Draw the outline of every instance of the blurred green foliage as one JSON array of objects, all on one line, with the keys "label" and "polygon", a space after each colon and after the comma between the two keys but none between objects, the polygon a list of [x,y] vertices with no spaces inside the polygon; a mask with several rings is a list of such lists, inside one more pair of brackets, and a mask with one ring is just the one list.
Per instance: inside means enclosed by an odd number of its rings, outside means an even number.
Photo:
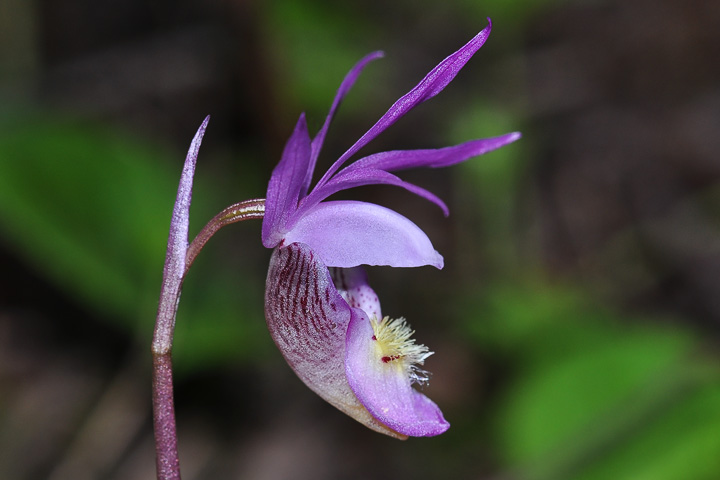
[{"label": "blurred green foliage", "polygon": [[[371,51],[361,46],[361,40],[372,36],[372,25],[363,22],[356,16],[348,16],[344,6],[312,1],[296,2],[289,0],[278,0],[262,4],[265,29],[273,34],[267,40],[276,56],[272,60],[282,67],[282,88],[279,88],[278,94],[302,111],[307,111],[309,124],[319,128],[330,105],[334,93],[343,77],[352,65]],[[343,112],[352,112],[356,103],[367,96],[362,94],[368,90],[361,81],[354,93],[346,99]]]},{"label": "blurred green foliage", "polygon": [[[546,274],[530,248],[529,254],[518,247],[524,240],[508,243],[508,238],[517,238],[517,226],[513,224],[526,191],[530,165],[526,153],[537,139],[524,138],[520,143],[460,166],[456,176],[461,198],[473,202],[462,209],[462,215],[478,216],[482,222],[484,240],[480,245],[491,278],[483,283],[466,286],[457,307],[458,317],[466,319],[463,326],[482,351],[503,363],[509,372],[504,389],[491,403],[492,441],[507,468],[518,477],[530,480],[641,479],[653,480],[720,479],[720,370],[716,355],[710,354],[701,338],[677,318],[630,318],[599,302],[590,291]],[[475,130],[493,134],[514,129],[523,121],[509,109],[494,108],[490,98],[472,100],[449,127],[449,135],[455,143],[469,139]]]},{"label": "blurred green foliage", "polygon": [[476,305],[466,305],[464,311],[482,311],[482,318],[470,318],[466,326],[477,341],[504,360],[514,374],[505,391],[497,401],[495,429],[506,462],[521,470],[525,479],[645,478],[652,479],[717,478],[719,465],[720,439],[711,431],[717,431],[720,414],[718,399],[720,372],[713,357],[701,353],[701,343],[692,333],[649,319],[629,319],[591,302],[583,292],[563,286],[548,287],[546,282],[532,282],[525,286],[517,284],[491,287]]},{"label": "blurred green foliage", "polygon": [[173,191],[171,180],[153,159],[159,153],[95,128],[79,128],[63,122],[45,119],[36,121],[18,121],[3,126],[0,141],[0,205],[3,221],[3,233],[38,271],[49,276],[63,288],[99,310],[129,322],[152,300],[153,280],[157,280],[157,270],[162,264],[162,246],[164,234],[158,221]]},{"label": "blurred green foliage", "polygon": [[[156,146],[112,130],[48,116],[15,121],[0,128],[0,228],[5,242],[19,253],[41,276],[45,276],[66,293],[99,314],[138,334],[141,344],[148,341],[157,304],[171,212],[183,159]],[[257,353],[253,334],[263,327],[262,310],[257,306],[263,287],[228,269],[207,275],[208,262],[201,257],[188,280],[190,286],[184,294],[179,317],[198,320],[179,323],[175,342],[182,345],[182,368],[199,369],[232,358],[247,358]],[[220,209],[216,191],[199,174],[194,191],[192,232],[197,231],[203,222]],[[251,317],[243,319],[240,311]]]}]

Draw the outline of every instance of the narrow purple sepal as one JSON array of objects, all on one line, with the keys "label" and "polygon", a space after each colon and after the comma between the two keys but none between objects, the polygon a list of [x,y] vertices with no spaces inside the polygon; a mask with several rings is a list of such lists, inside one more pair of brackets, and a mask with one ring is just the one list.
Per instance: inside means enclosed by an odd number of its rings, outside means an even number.
[{"label": "narrow purple sepal", "polygon": [[299,119],[291,136],[286,144],[280,161],[272,173],[267,190],[265,212],[262,228],[262,242],[265,247],[272,248],[281,243],[288,217],[296,210],[303,182],[307,172],[311,153],[311,144],[304,113]]},{"label": "narrow purple sepal", "polygon": [[392,361],[385,363],[378,354],[373,329],[370,323],[361,317],[353,317],[347,329],[346,358],[345,362],[347,381],[358,399],[373,416],[394,430],[409,436],[435,436],[444,432],[450,427],[438,406],[426,396],[413,388],[407,371],[400,365],[395,365]]},{"label": "narrow purple sepal", "polygon": [[285,236],[285,243],[301,242],[307,244],[320,258],[326,265],[334,267],[354,267],[362,264],[369,265],[386,265],[396,267],[413,267],[431,265],[441,269],[443,265],[443,258],[433,247],[427,235],[416,225],[405,217],[394,211],[375,204],[355,201],[331,201],[318,204],[303,215]]},{"label": "narrow purple sepal", "polygon": [[306,176],[301,191],[301,197],[307,194],[318,157],[323,145],[330,124],[334,116],[342,101],[352,87],[364,68],[372,61],[384,56],[383,51],[377,51],[363,57],[348,73],[343,80],[337,92],[329,112],[323,125],[313,140],[311,146],[311,157]]},{"label": "narrow purple sepal", "polygon": [[299,218],[308,210],[333,194],[343,190],[359,186],[374,184],[388,184],[401,187],[430,201],[440,207],[446,217],[450,211],[442,200],[427,190],[405,181],[387,172],[420,167],[438,168],[450,166],[491,151],[513,142],[520,138],[520,132],[513,132],[497,137],[473,140],[459,145],[437,149],[415,150],[403,150],[382,152],[357,160],[340,171],[326,183],[315,188],[302,202],[292,218]]},{"label": "narrow purple sepal", "polygon": [[513,132],[501,136],[483,139],[472,140],[458,145],[437,149],[387,151],[371,155],[360,159],[347,166],[341,173],[364,169],[378,169],[388,171],[393,171],[423,167],[437,168],[451,166],[465,161],[476,156],[482,155],[518,140],[522,135],[518,132]]},{"label": "narrow purple sepal", "polygon": [[350,307],[338,292],[327,268],[307,245],[295,243],[275,249],[271,258],[266,284],[265,313],[270,334],[289,365],[307,386],[330,404],[372,429],[397,438],[405,438],[377,421],[358,401],[345,378],[345,338],[348,325],[353,317],[363,317],[360,322],[369,322],[363,311]]},{"label": "narrow purple sepal", "polygon": [[290,227],[309,210],[333,194],[346,189],[375,184],[382,184],[399,186],[439,206],[446,217],[449,213],[449,209],[443,200],[427,190],[411,183],[404,181],[395,175],[379,169],[352,169],[348,167],[337,174],[327,183],[313,190],[307,197],[302,200],[298,209],[289,223]]},{"label": "narrow purple sepal", "polygon": [[396,101],[382,117],[351,147],[337,160],[319,181],[318,186],[326,183],[329,179],[351,156],[416,106],[440,93],[454,78],[470,59],[485,42],[490,34],[491,28],[490,18],[488,19],[489,25],[458,50],[447,57],[428,73],[412,90]]}]

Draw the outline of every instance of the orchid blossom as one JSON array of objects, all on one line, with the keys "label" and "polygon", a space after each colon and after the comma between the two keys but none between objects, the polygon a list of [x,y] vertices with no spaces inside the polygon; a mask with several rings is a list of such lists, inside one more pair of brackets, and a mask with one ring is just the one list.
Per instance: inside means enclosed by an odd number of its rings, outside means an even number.
[{"label": "orchid blossom", "polygon": [[310,139],[304,113],[300,117],[269,182],[262,228],[262,245],[273,250],[266,286],[265,311],[270,333],[288,363],[302,381],[323,399],[370,428],[397,438],[438,435],[450,428],[438,406],[412,385],[427,383],[428,375],[421,367],[432,352],[412,338],[413,332],[403,318],[392,319],[383,316],[378,297],[369,285],[361,265],[386,265],[396,267],[443,266],[443,259],[424,232],[410,220],[392,210],[375,204],[356,201],[327,201],[328,197],[342,190],[370,184],[387,184],[401,187],[439,206],[447,217],[448,209],[444,202],[427,190],[402,180],[391,172],[416,167],[444,167],[459,163],[517,140],[521,134],[511,133],[492,138],[474,140],[447,148],[420,150],[400,150],[375,153],[345,165],[358,151],[413,108],[442,91],[487,39],[491,28],[490,24],[465,45],[442,61],[417,85],[393,104],[385,114],[330,167],[310,190],[314,170],[330,124],[341,102],[367,64],[383,55],[379,51],[362,58],[350,71],[342,82],[323,125],[315,137]]}]

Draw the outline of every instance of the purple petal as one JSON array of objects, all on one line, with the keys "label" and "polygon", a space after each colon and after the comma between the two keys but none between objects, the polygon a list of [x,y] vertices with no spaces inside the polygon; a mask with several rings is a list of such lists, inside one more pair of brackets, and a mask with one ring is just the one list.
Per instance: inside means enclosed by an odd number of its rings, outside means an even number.
[{"label": "purple petal", "polygon": [[382,318],[380,303],[377,295],[369,285],[367,275],[362,267],[355,267],[353,268],[331,268],[330,270],[334,284],[345,301],[353,308],[358,308],[364,311],[369,318]]},{"label": "purple petal", "polygon": [[397,438],[405,438],[376,420],[359,402],[350,388],[345,375],[345,338],[348,325],[352,318],[361,318],[361,322],[369,321],[361,310],[350,308],[340,295],[334,285],[328,270],[308,246],[300,244],[292,244],[285,247],[277,248],[272,255],[266,284],[265,313],[270,334],[289,365],[307,386],[330,404],[372,429]]},{"label": "purple petal", "polygon": [[346,75],[337,92],[330,110],[322,127],[313,140],[311,146],[311,157],[301,192],[301,196],[306,195],[310,185],[317,159],[321,150],[330,124],[344,97],[352,87],[362,71],[368,63],[383,56],[383,52],[377,51],[362,58]]},{"label": "purple petal", "polygon": [[358,160],[342,170],[341,174],[359,169],[364,169],[368,168],[389,171],[394,171],[412,168],[425,167],[437,168],[450,166],[491,151],[513,142],[522,137],[518,131],[500,136],[491,138],[474,140],[454,146],[437,149],[393,151],[383,152],[371,155]]},{"label": "purple petal", "polygon": [[338,159],[324,175],[318,183],[320,185],[326,183],[329,179],[344,163],[351,156],[416,106],[441,92],[455,77],[462,68],[485,42],[491,32],[491,23],[471,40],[457,51],[446,58],[426,75],[424,79],[409,92],[394,103],[386,113],[347,151]]},{"label": "purple petal", "polygon": [[415,267],[429,264],[441,269],[443,265],[442,256],[435,250],[427,236],[419,227],[403,216],[392,210],[374,204],[354,201],[332,201],[320,203],[304,214],[285,236],[285,243],[301,242],[309,245],[326,265],[336,267],[354,267],[362,264],[371,265],[387,265],[395,267]]},{"label": "purple petal", "polygon": [[384,362],[375,345],[374,332],[369,320],[363,317],[353,317],[348,325],[346,351],[346,369],[347,381],[357,397],[372,415],[394,430],[409,436],[434,436],[444,432],[450,427],[437,405],[424,395],[412,388],[410,378],[404,368],[393,361]]},{"label": "purple petal", "polygon": [[296,210],[303,181],[307,172],[310,159],[311,146],[304,114],[301,114],[294,131],[286,144],[280,161],[273,171],[268,186],[265,207],[265,213],[262,228],[262,242],[265,247],[272,248],[279,244],[285,231],[285,226],[290,215]]},{"label": "purple petal", "polygon": [[326,184],[313,190],[307,197],[300,202],[300,206],[293,216],[293,218],[301,218],[306,212],[331,195],[340,191],[356,187],[374,184],[386,184],[398,186],[404,188],[409,191],[438,205],[446,216],[450,213],[447,206],[441,199],[427,190],[405,181],[394,175],[385,171],[376,169],[355,169],[351,170],[345,169],[334,177]]}]

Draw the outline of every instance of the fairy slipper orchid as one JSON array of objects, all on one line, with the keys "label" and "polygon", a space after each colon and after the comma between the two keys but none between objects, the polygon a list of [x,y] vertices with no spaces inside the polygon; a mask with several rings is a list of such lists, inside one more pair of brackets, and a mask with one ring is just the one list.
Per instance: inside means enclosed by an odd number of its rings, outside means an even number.
[{"label": "fairy slipper orchid", "polygon": [[427,373],[421,367],[431,351],[414,341],[411,330],[404,319],[383,317],[378,297],[370,287],[361,265],[386,265],[396,267],[443,266],[443,259],[422,230],[404,216],[379,205],[355,201],[325,201],[329,196],[342,190],[369,184],[389,184],[404,188],[438,205],[447,216],[448,210],[443,201],[428,191],[402,180],[391,172],[416,167],[446,167],[485,153],[517,140],[520,133],[511,133],[493,138],[475,140],[454,146],[429,150],[401,150],[376,153],[344,165],[359,150],[414,107],[442,91],[487,39],[491,29],[489,25],[464,46],[441,62],[420,83],[394,103],[374,125],[338,159],[310,190],[314,169],[331,121],[339,105],[367,64],[383,55],[377,51],[360,60],[343,80],[323,126],[314,138],[310,139],[304,115],[299,120],[284,149],[281,160],[273,172],[268,186],[262,230],[263,246],[273,249],[266,285],[265,312],[270,333],[288,363],[303,382],[325,400],[370,428],[397,438],[438,435],[450,428],[438,406],[412,385],[427,382]]}]

